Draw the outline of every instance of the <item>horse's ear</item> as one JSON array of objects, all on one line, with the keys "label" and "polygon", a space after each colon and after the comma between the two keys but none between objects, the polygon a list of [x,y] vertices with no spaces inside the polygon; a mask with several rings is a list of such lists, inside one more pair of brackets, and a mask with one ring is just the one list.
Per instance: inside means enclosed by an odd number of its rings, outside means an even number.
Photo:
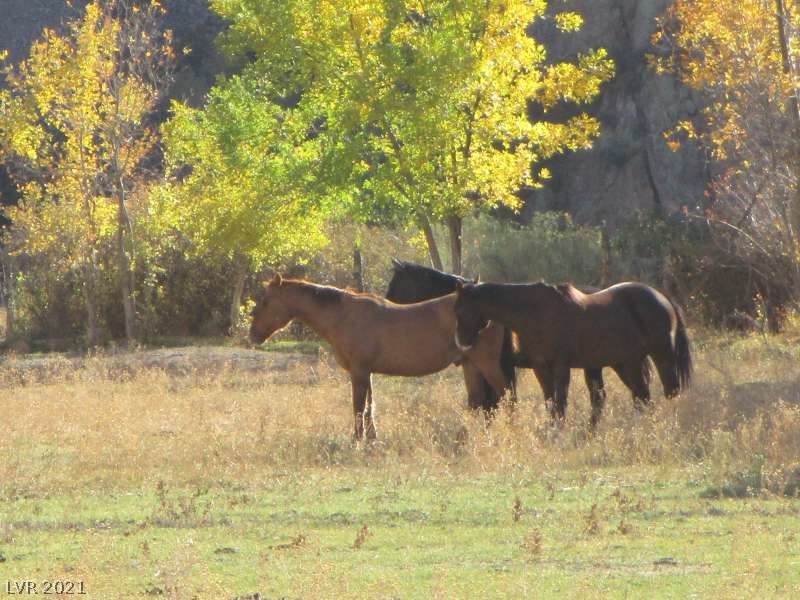
[{"label": "horse's ear", "polygon": [[461,292],[463,289],[463,282],[459,280],[456,281],[455,290],[457,292]]},{"label": "horse's ear", "polygon": [[282,277],[281,277],[280,273],[276,273],[271,282],[270,281],[270,285],[278,286],[281,285],[282,281]]},{"label": "horse's ear", "polygon": [[393,257],[391,260],[393,268],[396,269],[400,268],[402,264],[399,260]]},{"label": "horse's ear", "polygon": [[479,274],[474,277],[473,282],[475,284],[479,284],[480,282],[480,276]]}]

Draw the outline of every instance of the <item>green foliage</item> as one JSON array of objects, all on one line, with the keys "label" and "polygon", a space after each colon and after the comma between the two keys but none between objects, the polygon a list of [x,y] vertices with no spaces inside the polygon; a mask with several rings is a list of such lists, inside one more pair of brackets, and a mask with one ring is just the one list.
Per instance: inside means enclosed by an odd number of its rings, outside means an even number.
[{"label": "green foliage", "polygon": [[[718,325],[723,324],[732,317],[747,315],[768,324],[771,329],[779,329],[792,302],[783,281],[775,281],[773,273],[730,254],[730,238],[737,236],[736,232],[721,233],[715,226],[713,220],[701,220],[682,213],[665,216],[659,211],[637,211],[622,228],[613,233],[611,240],[613,280],[632,279],[648,282],[671,293],[694,318]],[[777,269],[786,273],[792,269],[790,257],[773,257]]]},{"label": "green foliage", "polygon": [[677,270],[685,279],[698,268],[693,262],[699,249],[708,242],[708,229],[706,224],[701,221],[688,219],[683,214],[676,214],[665,217],[660,210],[638,210],[616,231],[612,234],[610,242],[614,258],[614,273],[618,276],[659,284],[662,279],[666,260],[678,260]]},{"label": "green foliage", "polygon": [[201,255],[215,254],[221,257],[247,259],[254,268],[266,263],[279,264],[298,254],[306,255],[323,245],[321,211],[301,193],[315,149],[312,143],[299,144],[305,137],[305,128],[269,100],[261,83],[236,76],[213,89],[203,110],[194,109],[176,102],[172,105],[173,117],[162,129],[167,150],[168,174],[177,175],[188,165],[191,170],[181,181],[169,183],[156,190],[153,196],[155,218],[166,231],[177,230],[194,241],[193,251]]},{"label": "green foliage", "polygon": [[303,269],[303,274],[312,280],[323,282],[341,287],[350,287],[354,285],[353,273],[354,267],[353,256],[354,248],[358,246],[362,255],[363,273],[365,290],[381,295],[385,292],[392,275],[392,259],[426,263],[428,259],[424,251],[412,236],[411,231],[338,222],[330,224],[326,229],[326,233],[331,243],[315,256]]}]

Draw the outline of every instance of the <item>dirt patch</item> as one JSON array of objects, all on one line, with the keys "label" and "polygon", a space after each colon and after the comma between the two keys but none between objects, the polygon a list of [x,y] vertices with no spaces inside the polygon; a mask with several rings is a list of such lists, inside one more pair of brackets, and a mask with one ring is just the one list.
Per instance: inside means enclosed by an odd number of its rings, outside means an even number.
[{"label": "dirt patch", "polygon": [[175,348],[154,349],[89,356],[80,356],[57,353],[3,357],[0,361],[0,381],[8,385],[42,384],[57,382],[84,374],[96,374],[109,379],[123,379],[140,374],[144,371],[153,370],[164,372],[175,377],[192,376],[225,372],[237,372],[250,373],[287,371],[298,365],[317,362],[320,357],[297,352],[267,352],[242,348],[212,347],[181,347]]}]

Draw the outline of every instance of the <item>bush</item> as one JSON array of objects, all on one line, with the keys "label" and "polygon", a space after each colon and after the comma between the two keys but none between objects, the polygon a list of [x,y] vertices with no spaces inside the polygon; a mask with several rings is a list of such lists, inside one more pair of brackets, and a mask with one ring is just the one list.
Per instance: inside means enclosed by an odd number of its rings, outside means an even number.
[{"label": "bush", "polygon": [[464,246],[465,275],[480,275],[481,279],[488,281],[515,282],[528,282],[542,279],[551,282],[571,281],[577,284],[598,285],[601,280],[602,251],[600,229],[575,225],[567,213],[546,212],[535,215],[531,222],[525,225],[499,220],[489,216],[481,216],[465,221]]},{"label": "bush", "polygon": [[611,237],[613,274],[615,280],[630,279],[646,282],[666,291],[701,321],[717,326],[736,323],[744,318],[776,330],[780,328],[791,304],[791,294],[781,273],[788,273],[791,267],[789,257],[771,256],[768,263],[753,264],[751,257],[736,253],[726,238],[733,230],[722,230],[710,220],[698,219],[679,213],[665,216],[657,211],[638,211]]}]

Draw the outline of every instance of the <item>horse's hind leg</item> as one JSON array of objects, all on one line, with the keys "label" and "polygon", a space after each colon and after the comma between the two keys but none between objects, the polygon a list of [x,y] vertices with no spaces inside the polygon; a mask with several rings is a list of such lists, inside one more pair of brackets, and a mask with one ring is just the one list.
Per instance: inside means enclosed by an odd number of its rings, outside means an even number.
[{"label": "horse's hind leg", "polygon": [[554,394],[554,416],[560,421],[564,420],[565,416],[570,378],[570,370],[568,365],[557,365],[554,370],[554,383],[555,387]]},{"label": "horse's hind leg", "polygon": [[531,367],[534,372],[536,378],[539,383],[543,393],[546,407],[550,413],[552,418],[556,419],[556,415],[554,401],[555,390],[553,374],[550,368],[532,365]]},{"label": "horse's hind leg", "polygon": [[568,367],[553,367],[550,365],[546,366],[534,366],[533,370],[542,388],[547,406],[553,420],[559,422],[563,421],[565,415],[570,375],[570,371]]},{"label": "horse's hind leg", "polygon": [[596,426],[600,419],[605,404],[606,396],[602,374],[602,368],[597,368],[593,369],[584,369],[585,382],[590,394],[591,412],[590,424],[593,429]]},{"label": "horse's hind leg", "polygon": [[638,410],[649,404],[650,398],[646,357],[631,360],[613,367],[615,371],[623,382],[632,392],[634,404]]},{"label": "horse's hind leg", "polygon": [[680,384],[678,376],[678,368],[676,359],[672,349],[668,348],[660,348],[655,352],[651,356],[658,372],[664,391],[665,397],[670,398],[676,396],[680,390]]},{"label": "horse's hind leg", "polygon": [[[372,415],[371,398],[370,403],[368,416],[365,414],[367,402],[367,396],[370,395],[371,379],[369,373],[351,372],[352,398],[353,402],[354,422],[354,439],[359,440],[364,439],[364,431],[365,417],[372,423]],[[374,436],[374,423],[371,430]]]}]

